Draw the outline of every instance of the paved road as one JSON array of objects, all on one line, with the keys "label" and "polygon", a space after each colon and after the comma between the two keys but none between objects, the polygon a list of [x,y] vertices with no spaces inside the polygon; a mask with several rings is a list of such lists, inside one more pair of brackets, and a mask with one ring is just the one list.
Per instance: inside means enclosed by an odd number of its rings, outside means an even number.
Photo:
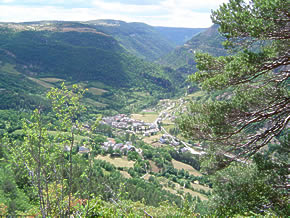
[{"label": "paved road", "polygon": [[[189,151],[193,154],[201,155],[206,153],[204,152],[200,152],[193,149],[190,144],[187,143],[181,140],[174,136],[173,136],[165,130],[165,128],[161,126],[161,131],[162,131],[172,139],[173,141],[182,143],[187,149],[188,147],[188,151]],[[158,126],[158,120],[162,120],[161,115],[162,117],[162,113],[163,115],[165,111],[166,112],[173,108],[174,108],[174,106],[170,106],[168,107],[164,110],[159,113],[159,115],[154,122],[155,125]],[[166,115],[163,119],[166,119],[168,115]],[[182,107],[181,106],[181,104],[180,104],[178,108]]]}]

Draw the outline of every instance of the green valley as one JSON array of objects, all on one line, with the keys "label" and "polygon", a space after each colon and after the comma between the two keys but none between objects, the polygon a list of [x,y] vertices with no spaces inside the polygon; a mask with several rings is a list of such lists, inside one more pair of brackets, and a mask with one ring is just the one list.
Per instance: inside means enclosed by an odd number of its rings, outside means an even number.
[{"label": "green valley", "polygon": [[[4,17],[16,15],[10,8],[17,10],[17,16],[23,16],[29,21],[45,12],[57,20],[60,13],[66,21],[54,20],[19,22],[0,22],[0,217],[189,217],[286,217],[289,213],[289,101],[289,3],[282,0],[229,0],[219,6],[214,2],[172,1],[61,1],[25,1],[24,5],[15,0],[1,2],[0,9]],[[188,26],[206,26],[207,7],[212,7],[211,17],[213,25],[208,28],[184,28]],[[138,21],[146,20],[154,26],[139,22],[129,22],[133,17]],[[86,21],[76,21],[78,17],[93,19]],[[31,10],[30,18],[22,12]],[[100,19],[107,16],[114,19]],[[162,27],[162,23],[172,27]]]},{"label": "green valley", "polygon": [[[169,73],[160,66],[144,61],[128,52],[118,41],[111,36],[97,30],[88,25],[77,23],[47,22],[49,23],[17,24],[2,24],[0,35],[1,40],[0,43],[1,66],[0,73],[3,74],[3,82],[1,86],[2,92],[8,92],[10,96],[17,94],[22,96],[9,99],[15,102],[6,104],[3,94],[1,100],[3,109],[10,108],[21,104],[18,99],[25,99],[26,106],[31,108],[28,100],[29,96],[34,94],[26,86],[36,87],[39,91],[38,96],[46,89],[59,85],[63,80],[68,84],[77,83],[82,84],[82,88],[88,88],[90,92],[87,92],[88,103],[94,106],[114,111],[124,111],[137,110],[151,103],[160,98],[172,96],[176,94],[176,89],[182,82],[176,83],[176,75]],[[15,86],[8,84],[17,83],[18,91],[14,92]],[[100,94],[96,95],[94,90],[104,90]],[[6,77],[10,82],[5,81]],[[32,107],[36,105],[32,102]],[[171,83],[174,79],[175,84]]]}]

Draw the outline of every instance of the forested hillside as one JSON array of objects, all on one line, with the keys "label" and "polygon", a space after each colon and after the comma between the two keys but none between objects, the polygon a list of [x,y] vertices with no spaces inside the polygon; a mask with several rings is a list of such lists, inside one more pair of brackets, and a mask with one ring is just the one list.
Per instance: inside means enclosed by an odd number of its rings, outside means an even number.
[{"label": "forested hillside", "polygon": [[131,53],[141,58],[148,60],[153,61],[173,50],[175,47],[175,42],[165,37],[161,34],[153,27],[143,23],[127,23],[123,21],[113,20],[97,20],[95,21],[89,21],[84,23],[97,30],[97,31],[101,31],[112,36],[119,41],[120,44]]},{"label": "forested hillside", "polygon": [[192,73],[196,70],[195,66],[194,55],[198,52],[205,52],[211,54],[215,56],[222,56],[227,54],[221,43],[225,40],[218,31],[218,25],[214,25],[209,28],[197,34],[190,39],[181,46],[177,47],[176,49],[160,59],[159,62],[162,64],[176,68],[180,68],[181,71],[185,73]]},{"label": "forested hillside", "polygon": [[[135,108],[141,108],[159,98],[173,95],[179,83],[172,84],[172,80],[181,81],[175,79],[179,76],[159,66],[145,61],[131,54],[113,37],[90,27],[77,23],[63,23],[54,22],[50,23],[3,24],[1,27],[0,38],[1,36],[0,44],[1,66],[0,71],[3,76],[1,84],[1,90],[7,94],[1,96],[1,106],[3,109],[8,108],[12,108],[16,105],[21,106],[25,105],[34,107],[37,103],[41,102],[41,92],[46,89],[61,83],[63,81],[70,83],[80,83],[83,87],[92,90],[102,90],[98,93],[91,91],[88,99],[95,107],[107,107],[117,111],[125,107],[127,111]],[[121,100],[117,95],[122,93]],[[125,103],[127,98],[129,102]],[[17,98],[13,98],[14,94]],[[32,101],[32,105],[28,104]],[[28,86],[32,88],[25,88]]]}]

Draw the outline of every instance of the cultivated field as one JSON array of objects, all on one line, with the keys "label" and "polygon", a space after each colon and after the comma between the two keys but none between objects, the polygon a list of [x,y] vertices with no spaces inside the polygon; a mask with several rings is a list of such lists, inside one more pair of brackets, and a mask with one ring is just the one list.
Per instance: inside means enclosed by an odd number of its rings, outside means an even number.
[{"label": "cultivated field", "polygon": [[49,89],[50,88],[55,87],[53,85],[38,79],[30,77],[26,77],[29,79],[42,86]]},{"label": "cultivated field", "polygon": [[54,83],[60,82],[65,80],[58,78],[41,78],[39,79],[45,82]]},{"label": "cultivated field", "polygon": [[95,101],[92,99],[88,98],[84,98],[83,101],[86,103],[96,107],[102,108],[108,106],[105,104],[103,104],[99,102]]},{"label": "cultivated field", "polygon": [[212,189],[210,188],[209,187],[198,184],[191,183],[191,186],[196,190],[200,190],[209,191]]},{"label": "cultivated field", "polygon": [[132,161],[128,161],[126,157],[118,158],[110,158],[109,156],[105,156],[99,155],[95,158],[97,159],[106,161],[112,164],[117,167],[126,167],[131,168],[129,167],[134,167],[134,163],[136,162]]},{"label": "cultivated field", "polygon": [[165,184],[168,184],[169,180],[164,178],[161,178],[161,180],[159,180],[160,184],[164,185],[163,186],[163,190],[164,189],[174,194],[179,195],[181,195],[177,192],[179,191],[183,191],[184,193],[188,193],[192,195],[193,196],[199,197],[202,201],[207,200],[209,199],[204,195],[198,192],[194,191],[193,191],[190,189],[181,187],[179,184],[171,181],[172,185],[173,183],[175,187],[174,188],[170,187],[169,187]]},{"label": "cultivated field", "polygon": [[88,92],[94,95],[101,95],[106,92],[108,91],[101,89],[93,87],[89,87],[91,88],[88,88]]},{"label": "cultivated field", "polygon": [[120,171],[120,173],[125,177],[123,178],[127,178],[127,179],[131,178],[130,174],[128,172],[124,171]]},{"label": "cultivated field", "polygon": [[177,161],[173,159],[172,162],[172,163],[174,167],[175,168],[179,170],[183,169],[189,172],[189,174],[196,176],[202,176],[202,174],[196,170],[191,166],[187,164],[185,164],[181,162]]},{"label": "cultivated field", "polygon": [[153,123],[158,117],[158,113],[152,112],[146,113],[146,112],[143,114],[132,114],[131,117],[132,118],[136,120],[145,121],[143,122]]},{"label": "cultivated field", "polygon": [[158,142],[160,138],[162,135],[163,134],[158,134],[156,135],[151,136],[147,137],[149,136],[143,138],[143,141],[146,143],[151,144],[155,142]]}]

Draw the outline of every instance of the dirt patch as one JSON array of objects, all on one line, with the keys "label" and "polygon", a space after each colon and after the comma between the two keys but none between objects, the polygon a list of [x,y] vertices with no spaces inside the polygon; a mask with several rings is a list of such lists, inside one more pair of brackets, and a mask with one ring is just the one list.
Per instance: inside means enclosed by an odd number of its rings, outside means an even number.
[{"label": "dirt patch", "polygon": [[145,180],[150,180],[148,179],[152,176],[150,174],[146,174],[143,178]]},{"label": "dirt patch", "polygon": [[128,172],[124,171],[120,171],[120,172],[124,177],[128,179],[129,178],[131,178],[130,174]]},{"label": "dirt patch", "polygon": [[155,173],[159,173],[160,170],[153,161],[150,160],[149,162],[151,167],[151,171]]}]

